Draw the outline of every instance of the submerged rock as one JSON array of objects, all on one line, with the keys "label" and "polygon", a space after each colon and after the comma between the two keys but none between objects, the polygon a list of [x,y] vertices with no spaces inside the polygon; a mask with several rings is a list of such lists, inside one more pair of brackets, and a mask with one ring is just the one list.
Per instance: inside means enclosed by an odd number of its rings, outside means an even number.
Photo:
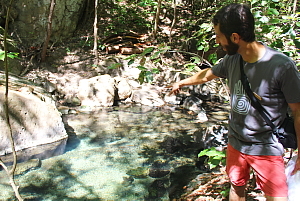
[{"label": "submerged rock", "polygon": [[132,169],[131,169],[125,173],[128,175],[133,176],[133,177],[138,179],[145,178],[148,176],[149,169],[146,167],[140,167]]},{"label": "submerged rock", "polygon": [[32,170],[33,170],[37,169],[41,167],[41,160],[39,159],[30,159],[30,160],[20,163],[18,163],[15,171],[15,175],[21,175],[26,173]]},{"label": "submerged rock", "polygon": [[149,176],[153,178],[161,178],[166,176],[170,174],[171,170],[169,165],[164,162],[159,161],[155,161],[152,165],[149,171]]}]

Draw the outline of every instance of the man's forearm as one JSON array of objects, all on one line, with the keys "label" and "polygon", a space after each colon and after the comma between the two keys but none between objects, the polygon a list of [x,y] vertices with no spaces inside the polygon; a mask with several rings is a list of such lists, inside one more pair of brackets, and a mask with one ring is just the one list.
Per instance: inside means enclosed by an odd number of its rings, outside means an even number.
[{"label": "man's forearm", "polygon": [[190,77],[185,79],[178,82],[179,86],[182,87],[191,85],[195,85],[204,83],[211,80],[215,78],[217,78],[217,76],[213,75],[211,69],[209,68],[202,70]]}]

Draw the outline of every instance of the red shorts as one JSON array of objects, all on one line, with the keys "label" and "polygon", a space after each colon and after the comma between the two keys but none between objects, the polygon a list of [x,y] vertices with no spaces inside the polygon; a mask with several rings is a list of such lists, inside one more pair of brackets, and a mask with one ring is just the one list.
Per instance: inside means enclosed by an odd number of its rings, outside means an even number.
[{"label": "red shorts", "polygon": [[227,152],[226,167],[226,171],[229,177],[232,184],[236,186],[242,186],[246,185],[250,177],[250,167],[256,172],[256,180],[257,184],[262,191],[268,196],[275,197],[287,197],[288,193],[283,157],[281,156],[257,156],[247,155],[235,150],[232,146],[228,144]]}]

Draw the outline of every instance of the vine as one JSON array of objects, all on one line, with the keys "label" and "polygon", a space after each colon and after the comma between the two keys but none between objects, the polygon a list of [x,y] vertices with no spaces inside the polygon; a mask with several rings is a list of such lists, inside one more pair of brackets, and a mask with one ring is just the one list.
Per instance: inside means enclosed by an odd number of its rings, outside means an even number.
[{"label": "vine", "polygon": [[[9,93],[8,84],[8,79],[9,81],[8,72],[8,57],[12,57],[10,56],[15,54],[8,54],[7,51],[7,43],[6,39],[7,39],[8,22],[10,10],[13,0],[10,0],[9,6],[8,6],[7,10],[5,27],[4,36],[3,41],[4,39],[4,56],[5,74],[6,80],[5,101],[4,106],[5,116],[7,124],[9,131],[8,135],[11,145],[13,157],[13,164],[10,170],[4,163],[0,157],[0,164],[4,169],[6,172],[9,179],[9,182],[13,189],[17,198],[19,201],[23,201],[23,200],[19,192],[19,186],[16,185],[14,178],[14,174],[17,164],[17,154],[15,148],[11,125],[10,123],[9,112],[8,113],[9,108],[8,103],[9,105],[8,96],[8,91]],[[3,56],[3,51],[2,54]]]}]

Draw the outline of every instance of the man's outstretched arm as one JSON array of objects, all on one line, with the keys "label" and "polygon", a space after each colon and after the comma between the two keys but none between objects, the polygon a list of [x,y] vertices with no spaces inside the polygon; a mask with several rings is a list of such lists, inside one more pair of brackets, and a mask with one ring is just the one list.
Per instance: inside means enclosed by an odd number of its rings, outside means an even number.
[{"label": "man's outstretched arm", "polygon": [[181,88],[185,86],[201,84],[219,77],[215,76],[210,68],[206,68],[208,69],[204,69],[198,72],[192,76],[190,77],[175,83],[168,87],[172,87],[172,89],[169,95],[174,94],[178,94]]}]

